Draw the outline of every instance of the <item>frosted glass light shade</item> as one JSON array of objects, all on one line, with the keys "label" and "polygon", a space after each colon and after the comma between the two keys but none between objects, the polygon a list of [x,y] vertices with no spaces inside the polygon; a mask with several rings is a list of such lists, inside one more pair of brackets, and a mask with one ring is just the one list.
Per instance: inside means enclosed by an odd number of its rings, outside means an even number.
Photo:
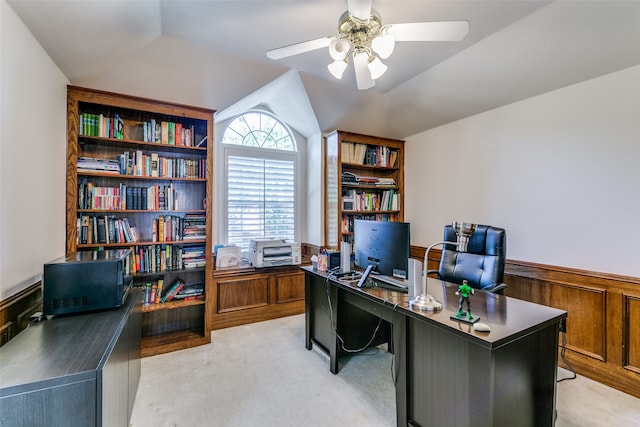
[{"label": "frosted glass light shade", "polygon": [[377,57],[375,56],[372,58],[374,59],[369,61],[368,66],[372,79],[375,80],[382,76],[386,71],[388,67]]},{"label": "frosted glass light shade", "polygon": [[343,59],[344,60],[337,60],[328,65],[327,67],[331,74],[337,79],[341,79],[347,67],[347,61]]},{"label": "frosted glass light shade", "polygon": [[349,40],[337,38],[332,40],[329,45],[329,51],[330,55],[333,59],[337,61],[342,60],[346,57],[351,47]]},{"label": "frosted glass light shade", "polygon": [[372,49],[378,54],[380,58],[385,59],[389,57],[392,53],[394,49],[395,45],[395,40],[391,34],[387,33],[374,38],[371,44]]}]

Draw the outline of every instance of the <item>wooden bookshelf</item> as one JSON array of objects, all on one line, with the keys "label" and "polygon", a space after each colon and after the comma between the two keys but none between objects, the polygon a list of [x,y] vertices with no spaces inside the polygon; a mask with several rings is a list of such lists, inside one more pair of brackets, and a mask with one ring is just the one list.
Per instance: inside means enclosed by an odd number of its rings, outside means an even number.
[{"label": "wooden bookshelf", "polygon": [[[67,188],[66,251],[132,248],[132,255],[128,264],[134,285],[145,289],[147,283],[164,282],[163,290],[167,291],[173,282],[180,279],[188,285],[203,284],[204,294],[195,299],[142,305],[143,356],[148,356],[211,342],[206,312],[213,266],[212,260],[213,116],[214,110],[71,86],[67,88]],[[78,158],[90,158],[100,164],[111,161],[110,171],[79,168]],[[186,254],[189,250],[204,255],[204,266],[193,267]],[[185,236],[194,229],[201,230],[204,223],[204,230],[195,236]],[[198,223],[198,227],[192,226],[186,218]],[[130,228],[125,227],[125,218]]]},{"label": "wooden bookshelf", "polygon": [[[336,130],[325,135],[325,204],[326,208],[325,221],[325,247],[338,249],[341,241],[352,241],[354,219],[361,219],[403,221],[404,217],[404,141]],[[355,177],[356,181],[349,181],[346,177]]]}]

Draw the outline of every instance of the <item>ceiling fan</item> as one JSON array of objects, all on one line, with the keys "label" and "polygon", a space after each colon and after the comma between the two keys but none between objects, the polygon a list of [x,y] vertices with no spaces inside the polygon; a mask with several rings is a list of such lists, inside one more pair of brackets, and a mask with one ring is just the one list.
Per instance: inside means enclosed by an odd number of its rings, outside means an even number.
[{"label": "ceiling fan", "polygon": [[389,57],[393,51],[396,42],[403,41],[461,41],[469,31],[468,21],[446,21],[392,24],[382,25],[381,17],[376,10],[372,8],[372,0],[348,0],[348,9],[340,18],[338,24],[338,35],[319,38],[267,51],[267,57],[275,60],[326,47],[334,61],[327,68],[335,78],[341,79],[351,56],[353,61],[358,89],[363,90],[375,86],[375,80],[384,74],[387,67],[381,60]]}]

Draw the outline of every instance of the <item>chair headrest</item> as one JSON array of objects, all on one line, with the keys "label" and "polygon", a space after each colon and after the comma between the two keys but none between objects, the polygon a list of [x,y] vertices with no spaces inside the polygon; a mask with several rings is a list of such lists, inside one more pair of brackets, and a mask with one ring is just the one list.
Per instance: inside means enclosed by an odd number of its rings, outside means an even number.
[{"label": "chair headrest", "polygon": [[[502,228],[495,227],[487,225],[478,225],[475,231],[470,235],[467,249],[467,253],[471,253],[480,255],[499,256],[506,256],[506,231]],[[451,225],[444,226],[444,240],[453,242],[457,240],[457,236],[455,231]],[[445,250],[456,250],[455,245],[444,245]]]}]

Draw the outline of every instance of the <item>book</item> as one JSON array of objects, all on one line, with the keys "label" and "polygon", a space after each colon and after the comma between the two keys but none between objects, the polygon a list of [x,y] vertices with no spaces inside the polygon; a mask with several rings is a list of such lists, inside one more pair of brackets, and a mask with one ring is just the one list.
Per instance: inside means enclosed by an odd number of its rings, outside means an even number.
[{"label": "book", "polygon": [[171,145],[175,145],[175,123],[173,122],[168,122],[168,144]]},{"label": "book", "polygon": [[99,158],[83,157],[78,157],[77,164],[77,171],[93,171],[106,172],[116,174],[120,174],[120,164],[119,160],[103,159]]},{"label": "book", "polygon": [[159,175],[159,157],[158,153],[151,153],[151,163],[150,176],[154,177],[158,177]]},{"label": "book", "polygon": [[160,143],[163,144],[168,144],[169,142],[169,126],[168,122],[164,121],[162,121],[160,125],[161,127],[161,132]]},{"label": "book", "polygon": [[179,145],[180,146],[185,145],[183,141],[183,128],[181,123],[175,123],[175,131],[174,129],[175,137],[175,145]]},{"label": "book", "polygon": [[184,286],[184,282],[178,279],[169,287],[165,295],[161,298],[160,302],[164,302],[171,301],[175,296],[182,288]]},{"label": "book", "polygon": [[162,291],[163,289],[163,284],[164,280],[162,279],[158,279],[157,284],[157,288],[155,296],[155,304],[160,303]]}]

